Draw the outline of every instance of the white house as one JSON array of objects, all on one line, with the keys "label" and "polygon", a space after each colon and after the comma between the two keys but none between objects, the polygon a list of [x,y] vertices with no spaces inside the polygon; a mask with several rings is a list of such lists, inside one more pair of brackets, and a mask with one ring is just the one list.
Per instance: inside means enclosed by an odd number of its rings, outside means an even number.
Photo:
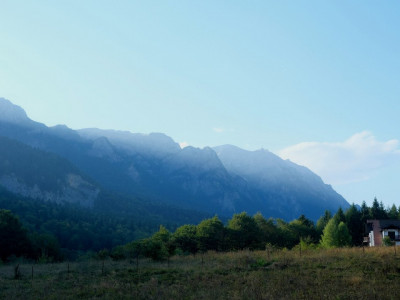
[{"label": "white house", "polygon": [[383,246],[383,239],[388,236],[396,245],[400,245],[400,220],[367,220],[366,229],[368,236],[363,241],[368,242],[369,246]]}]

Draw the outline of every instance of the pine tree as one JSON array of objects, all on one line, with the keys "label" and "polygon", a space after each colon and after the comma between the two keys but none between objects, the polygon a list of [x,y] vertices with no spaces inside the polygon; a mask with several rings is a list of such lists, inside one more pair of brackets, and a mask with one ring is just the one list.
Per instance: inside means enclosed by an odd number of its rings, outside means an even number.
[{"label": "pine tree", "polygon": [[381,215],[380,214],[380,219],[388,219],[388,215],[387,210],[386,210],[382,201],[380,201],[379,206],[379,211]]},{"label": "pine tree", "polygon": [[342,222],[346,222],[346,219],[343,211],[341,207],[340,206],[338,210],[334,216],[334,217],[337,221],[338,223]]},{"label": "pine tree", "polygon": [[372,208],[371,206],[370,213],[372,218],[375,219],[387,219],[388,217],[385,209],[382,202],[379,203],[376,197],[375,197],[373,201]]},{"label": "pine tree", "polygon": [[357,208],[354,204],[352,204],[345,214],[346,220],[346,224],[348,228],[350,234],[352,238],[352,244],[355,245],[361,245],[363,240],[364,230],[364,224],[362,220],[362,214]]},{"label": "pine tree", "polygon": [[397,219],[398,217],[398,213],[397,208],[395,204],[394,203],[388,212],[388,218],[391,219]]},{"label": "pine tree", "polygon": [[372,205],[370,209],[370,213],[372,218],[375,219],[379,219],[379,203],[376,197],[375,197],[373,201]]},{"label": "pine tree", "polygon": [[332,217],[331,212],[327,210],[325,210],[324,215],[320,217],[321,218],[317,221],[316,228],[316,229],[319,235],[322,235],[322,233],[325,227],[329,221]]},{"label": "pine tree", "polygon": [[372,218],[369,207],[367,206],[365,201],[362,202],[360,213],[361,211],[361,220],[364,225],[368,219],[372,219]]}]

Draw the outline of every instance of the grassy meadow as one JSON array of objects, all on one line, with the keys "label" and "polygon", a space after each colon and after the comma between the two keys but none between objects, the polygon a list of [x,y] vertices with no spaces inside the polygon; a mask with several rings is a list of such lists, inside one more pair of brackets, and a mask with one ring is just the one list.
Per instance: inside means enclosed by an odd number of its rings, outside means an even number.
[{"label": "grassy meadow", "polygon": [[0,265],[0,299],[183,299],[400,299],[400,253],[396,255],[394,247],[377,248],[350,248],[326,250],[300,250],[248,251],[221,253],[211,252],[194,256],[174,256],[169,262],[156,262],[146,259],[139,260],[137,269],[136,261],[88,260],[79,262],[47,264],[20,264],[16,271],[17,263]]}]

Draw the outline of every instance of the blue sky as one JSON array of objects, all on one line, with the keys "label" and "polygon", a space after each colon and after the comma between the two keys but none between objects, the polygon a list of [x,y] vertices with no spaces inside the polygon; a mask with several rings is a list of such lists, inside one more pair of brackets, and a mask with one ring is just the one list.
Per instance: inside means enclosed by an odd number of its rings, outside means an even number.
[{"label": "blue sky", "polygon": [[375,196],[387,205],[400,204],[399,146],[400,78],[400,4],[396,1],[132,1],[13,1],[1,0],[0,5],[0,95],[23,107],[31,118],[49,125],[65,124],[74,129],[89,127],[110,128],[146,133],[164,132],[178,142],[200,147],[233,144],[250,150],[264,148],[309,167],[351,202],[360,203],[365,199],[370,204]]}]

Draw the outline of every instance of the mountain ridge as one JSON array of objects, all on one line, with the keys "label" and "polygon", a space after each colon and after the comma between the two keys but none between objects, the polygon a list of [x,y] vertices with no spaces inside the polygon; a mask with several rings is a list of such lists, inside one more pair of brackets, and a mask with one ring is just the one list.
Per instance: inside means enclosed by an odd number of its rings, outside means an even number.
[{"label": "mountain ridge", "polygon": [[54,153],[66,159],[105,189],[123,194],[167,203],[188,208],[193,208],[210,213],[227,216],[243,211],[254,213],[259,211],[268,217],[278,217],[292,220],[302,213],[313,219],[317,219],[327,209],[334,210],[341,206],[346,209],[350,204],[329,186],[323,183],[322,179],[306,168],[285,160],[266,150],[248,151],[232,145],[200,148],[190,147],[181,148],[172,138],[162,133],[140,134],[114,130],[102,130],[96,128],[73,130],[64,125],[49,127],[31,120],[27,117],[25,110],[0,97],[0,136],[5,136],[41,150]]}]

